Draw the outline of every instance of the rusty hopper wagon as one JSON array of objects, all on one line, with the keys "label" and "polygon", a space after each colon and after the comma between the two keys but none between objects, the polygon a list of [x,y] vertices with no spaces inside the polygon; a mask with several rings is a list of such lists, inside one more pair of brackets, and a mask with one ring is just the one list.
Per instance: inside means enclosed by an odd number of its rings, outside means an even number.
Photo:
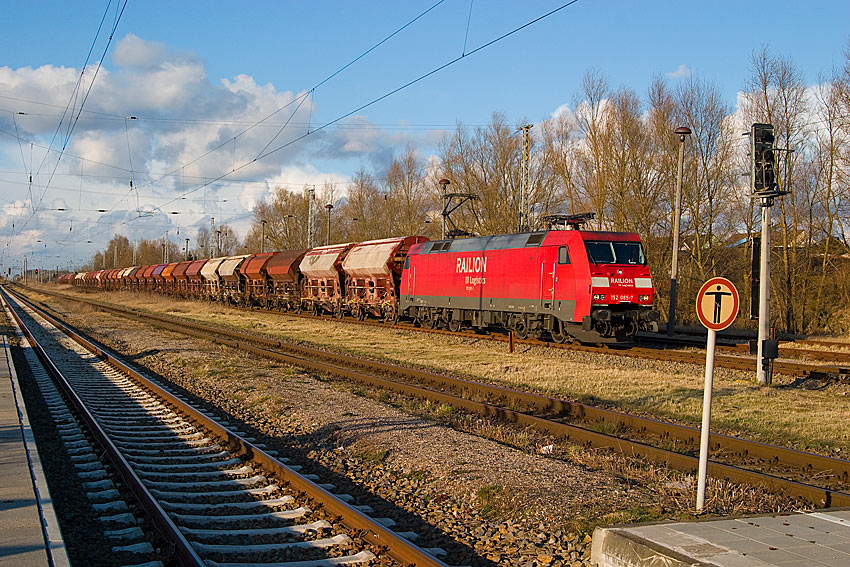
[{"label": "rusty hopper wagon", "polygon": [[361,321],[369,316],[394,320],[398,318],[397,304],[400,279],[407,253],[412,245],[427,241],[427,237],[417,236],[404,237],[378,240],[359,243],[352,247],[342,262],[342,268],[345,274],[345,294],[346,300],[345,311]]},{"label": "rusty hopper wagon", "polygon": [[280,310],[296,310],[300,305],[300,286],[301,274],[297,268],[305,256],[306,250],[284,251],[276,253],[268,261],[265,267],[268,278],[269,293],[273,301],[267,307],[271,309],[276,308]]},{"label": "rusty hopper wagon", "polygon": [[162,293],[164,288],[164,281],[162,273],[168,266],[168,264],[160,264],[156,265],[151,273],[151,278],[149,282],[150,286],[150,291]]},{"label": "rusty hopper wagon", "polygon": [[200,260],[192,261],[186,270],[186,275],[188,282],[188,294],[190,297],[199,298],[204,295],[204,280],[200,270],[208,260]]},{"label": "rusty hopper wagon", "polygon": [[218,269],[226,257],[220,257],[208,260],[201,269],[201,274],[204,280],[204,297],[210,301],[221,301],[221,280],[218,273]]},{"label": "rusty hopper wagon", "polygon": [[249,255],[239,255],[226,258],[221,264],[218,269],[218,273],[221,278],[221,298],[223,302],[238,305],[243,304],[244,282],[244,278],[239,269],[244,261]]},{"label": "rusty hopper wagon", "polygon": [[250,306],[256,306],[268,308],[270,301],[270,287],[268,286],[266,265],[277,252],[267,252],[254,254],[247,258],[240,267],[240,272],[245,276],[245,289],[244,298],[246,303]]},{"label": "rusty hopper wagon", "polygon": [[140,281],[141,275],[144,270],[144,266],[134,268],[126,275],[126,289],[132,291],[136,291],[140,289]]},{"label": "rusty hopper wagon", "polygon": [[188,278],[186,275],[186,271],[192,263],[192,261],[184,261],[177,264],[172,273],[172,275],[174,282],[172,290],[172,295],[179,297],[188,297],[189,286]]},{"label": "rusty hopper wagon", "polygon": [[301,308],[316,315],[327,312],[341,317],[344,315],[343,276],[341,265],[346,255],[354,243],[347,243],[314,248],[308,251],[299,265],[299,269],[303,276],[301,286]]},{"label": "rusty hopper wagon", "polygon": [[179,263],[173,262],[166,265],[161,272],[160,276],[161,278],[161,285],[160,292],[164,294],[174,294],[175,280],[173,273]]},{"label": "rusty hopper wagon", "polygon": [[153,272],[158,268],[161,270],[160,266],[164,268],[164,264],[155,264],[146,266],[142,275],[141,281],[142,289],[149,292],[155,291],[156,287],[156,281]]}]

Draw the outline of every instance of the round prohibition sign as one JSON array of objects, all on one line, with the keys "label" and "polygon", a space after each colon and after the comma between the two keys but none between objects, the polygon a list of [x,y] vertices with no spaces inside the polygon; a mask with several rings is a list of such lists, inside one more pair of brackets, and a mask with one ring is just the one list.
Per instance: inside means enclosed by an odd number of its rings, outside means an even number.
[{"label": "round prohibition sign", "polygon": [[730,280],[720,277],[715,277],[704,283],[699,292],[696,299],[696,311],[701,323],[710,330],[719,331],[729,327],[736,318],[739,310],[739,296],[737,290]]}]

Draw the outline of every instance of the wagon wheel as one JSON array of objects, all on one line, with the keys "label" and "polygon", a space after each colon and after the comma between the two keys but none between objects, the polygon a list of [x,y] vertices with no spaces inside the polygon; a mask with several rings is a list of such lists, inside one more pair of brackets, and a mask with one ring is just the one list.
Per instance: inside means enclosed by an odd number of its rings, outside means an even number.
[{"label": "wagon wheel", "polygon": [[362,306],[358,306],[356,311],[356,315],[355,316],[358,321],[363,321],[366,319],[367,315],[366,308],[365,310]]},{"label": "wagon wheel", "polygon": [[343,319],[344,315],[344,312],[342,308],[340,306],[334,313],[334,317],[338,319]]},{"label": "wagon wheel", "polygon": [[399,318],[397,311],[393,309],[388,311],[384,314],[384,322],[391,325],[398,324]]},{"label": "wagon wheel", "polygon": [[460,331],[462,326],[462,322],[460,320],[456,319],[451,319],[448,323],[448,330],[455,333]]}]

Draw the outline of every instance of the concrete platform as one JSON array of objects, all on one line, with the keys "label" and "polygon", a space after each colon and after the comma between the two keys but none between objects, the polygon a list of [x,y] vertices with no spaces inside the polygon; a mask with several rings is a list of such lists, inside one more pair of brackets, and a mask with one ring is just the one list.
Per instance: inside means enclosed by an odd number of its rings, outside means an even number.
[{"label": "concrete platform", "polygon": [[12,362],[6,337],[2,336],[0,356],[0,566],[29,567],[43,566],[66,567],[69,563],[44,476],[33,436],[26,413],[14,366]]},{"label": "concrete platform", "polygon": [[594,530],[592,548],[592,563],[597,567],[804,567],[850,567],[850,509],[744,518],[600,528]]}]

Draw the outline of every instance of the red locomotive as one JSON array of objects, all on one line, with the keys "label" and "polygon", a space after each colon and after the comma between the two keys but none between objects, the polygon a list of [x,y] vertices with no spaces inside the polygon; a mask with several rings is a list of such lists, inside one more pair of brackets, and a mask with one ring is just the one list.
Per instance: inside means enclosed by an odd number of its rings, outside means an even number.
[{"label": "red locomotive", "polygon": [[466,326],[481,328],[496,326],[512,330],[518,338],[541,337],[545,331],[558,343],[572,337],[583,342],[627,342],[641,329],[657,330],[658,312],[652,309],[653,292],[651,278],[639,236],[634,233],[594,232],[575,229],[554,230],[454,240],[432,241],[411,248],[401,280],[400,311],[429,329],[442,324],[454,331]]},{"label": "red locomotive", "polygon": [[574,339],[590,343],[630,341],[640,329],[657,330],[658,312],[652,310],[653,292],[651,278],[639,236],[633,233],[602,232],[579,230],[586,216],[560,217],[565,229],[427,242],[421,235],[326,246],[309,250],[274,252],[79,274],[62,282],[100,289],[142,290],[268,309],[305,310],[315,314],[412,320],[426,327],[444,326],[455,331],[465,326],[480,329],[499,327],[513,331],[518,338],[550,336],[556,343]]}]

